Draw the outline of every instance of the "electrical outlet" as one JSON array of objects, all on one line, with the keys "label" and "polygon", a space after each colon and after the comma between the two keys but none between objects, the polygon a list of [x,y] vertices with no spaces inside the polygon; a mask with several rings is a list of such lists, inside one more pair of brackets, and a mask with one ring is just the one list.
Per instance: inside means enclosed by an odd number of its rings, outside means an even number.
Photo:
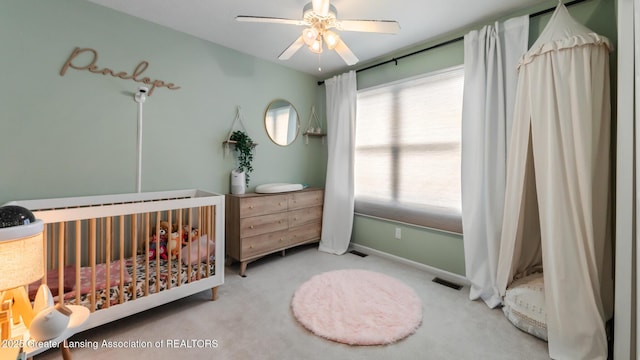
[{"label": "electrical outlet", "polygon": [[395,238],[397,239],[401,239],[401,228],[397,227],[395,229]]}]

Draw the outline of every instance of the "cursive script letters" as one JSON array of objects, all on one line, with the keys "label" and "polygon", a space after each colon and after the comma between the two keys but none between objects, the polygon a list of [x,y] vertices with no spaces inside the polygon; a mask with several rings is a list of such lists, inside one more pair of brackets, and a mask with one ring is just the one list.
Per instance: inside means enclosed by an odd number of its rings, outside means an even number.
[{"label": "cursive script letters", "polygon": [[[82,48],[76,47],[60,70],[60,76],[64,76],[69,68],[72,68],[78,70],[87,70],[93,73],[105,75],[109,75],[123,79],[128,80],[128,79],[151,86],[148,95],[151,96],[155,88],[160,87],[165,87],[171,90],[176,90],[181,88],[172,83],[166,83],[161,80],[152,80],[148,77],[140,77],[148,67],[149,63],[146,61],[142,61],[139,63],[131,74],[124,72],[115,72],[109,68],[100,69],[96,64],[98,55],[96,50],[89,48]],[[91,60],[88,64],[81,66],[74,64],[75,58],[86,52],[90,52],[93,56]]]}]

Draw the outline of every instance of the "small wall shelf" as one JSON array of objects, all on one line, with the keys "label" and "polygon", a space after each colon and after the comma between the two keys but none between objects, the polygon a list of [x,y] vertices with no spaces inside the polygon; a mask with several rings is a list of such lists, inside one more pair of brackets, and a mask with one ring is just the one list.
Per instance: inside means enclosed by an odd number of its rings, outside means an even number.
[{"label": "small wall shelf", "polygon": [[305,144],[308,144],[308,141],[309,137],[318,137],[322,138],[322,142],[324,145],[326,134],[327,133],[304,132],[306,133],[303,133],[303,136],[305,136]]},{"label": "small wall shelf", "polygon": [[[223,141],[223,143],[224,145],[235,144],[237,143],[237,141],[231,140],[227,140]],[[255,147],[259,144],[257,143],[252,143],[252,147]]]},{"label": "small wall shelf", "polygon": [[310,132],[306,132],[302,135],[316,137],[325,137],[326,135],[326,133],[320,133]]}]

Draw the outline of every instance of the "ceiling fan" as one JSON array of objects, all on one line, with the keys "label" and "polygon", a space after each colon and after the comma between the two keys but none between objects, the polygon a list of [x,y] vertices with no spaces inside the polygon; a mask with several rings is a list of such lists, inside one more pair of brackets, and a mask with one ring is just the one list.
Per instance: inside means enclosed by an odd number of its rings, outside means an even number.
[{"label": "ceiling fan", "polygon": [[336,8],[330,4],[330,0],[314,0],[303,7],[303,16],[301,20],[281,18],[238,15],[236,21],[247,22],[274,23],[305,26],[301,35],[286,49],[279,55],[279,59],[284,60],[291,58],[303,45],[307,45],[310,51],[317,54],[323,53],[323,42],[329,50],[335,50],[348,65],[355,65],[359,60],[336,33],[330,29],[342,31],[369,32],[395,34],[401,29],[398,21],[384,20],[338,20]]}]

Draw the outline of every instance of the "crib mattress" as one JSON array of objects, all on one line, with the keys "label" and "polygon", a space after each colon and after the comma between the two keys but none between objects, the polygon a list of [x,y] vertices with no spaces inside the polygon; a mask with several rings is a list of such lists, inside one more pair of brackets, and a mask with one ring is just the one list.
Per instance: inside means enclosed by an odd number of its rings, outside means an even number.
[{"label": "crib mattress", "polygon": [[[168,275],[169,261],[163,260],[159,260],[160,273],[160,277],[157,279],[157,269],[158,265],[155,260],[149,261],[148,290],[147,294],[152,294],[169,288],[195,281],[199,278],[209,277],[215,275],[215,257],[211,255],[208,267],[206,262],[202,262],[191,266],[190,278],[189,273],[188,266],[183,264],[179,259],[171,260],[171,276]],[[137,298],[144,297],[147,283],[146,266],[146,256],[142,255],[138,255],[135,259],[131,258],[127,259],[125,268],[130,277],[134,274],[133,270],[135,266],[135,281],[125,282],[122,287],[123,291],[123,302],[133,300],[134,291]],[[120,292],[120,285],[114,285],[107,289],[96,290],[95,310],[101,309],[107,306],[107,302],[111,306],[119,304]],[[75,291],[65,292],[65,304],[81,305],[91,309],[92,292],[82,293],[78,301]]]}]

